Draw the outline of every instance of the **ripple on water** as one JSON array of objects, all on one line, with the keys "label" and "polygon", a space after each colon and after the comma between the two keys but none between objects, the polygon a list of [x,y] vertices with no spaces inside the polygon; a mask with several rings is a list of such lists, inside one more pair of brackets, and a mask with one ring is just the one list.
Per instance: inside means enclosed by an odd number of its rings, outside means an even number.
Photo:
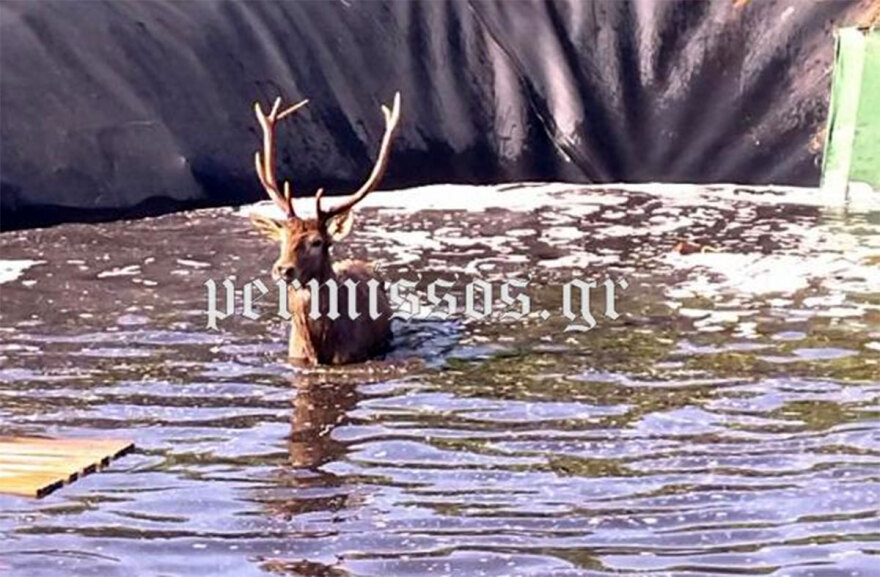
[{"label": "ripple on water", "polygon": [[[394,349],[387,359],[352,368],[294,369],[284,362],[284,326],[276,319],[224,322],[218,332],[204,329],[204,281],[265,276],[276,249],[251,232],[245,218],[226,208],[122,223],[72,225],[3,234],[0,270],[0,433],[134,438],[138,452],[38,502],[0,496],[0,574],[176,574],[413,575],[520,575],[675,574],[874,575],[880,523],[880,340],[880,284],[872,258],[880,253],[878,211],[826,212],[818,206],[778,204],[805,191],[774,191],[772,198],[727,187],[582,187],[560,184],[518,188],[465,187],[371,195],[362,213],[363,227],[339,256],[369,255],[388,275],[501,279],[528,273],[534,306],[557,312],[550,319],[510,322],[427,319],[395,322]],[[597,315],[598,327],[587,334],[563,333],[560,285],[574,276],[627,278],[615,321]],[[690,255],[669,253],[682,236],[719,251]]]}]

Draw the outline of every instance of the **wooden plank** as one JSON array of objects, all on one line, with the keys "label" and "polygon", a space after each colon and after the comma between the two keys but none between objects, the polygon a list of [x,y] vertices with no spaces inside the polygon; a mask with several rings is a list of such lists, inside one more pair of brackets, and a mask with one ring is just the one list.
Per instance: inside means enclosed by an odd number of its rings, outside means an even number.
[{"label": "wooden plank", "polygon": [[28,438],[24,437],[0,437],[0,493],[39,497],[44,496],[65,484],[72,482],[84,475],[94,472],[107,465],[112,460],[122,456],[135,448],[130,441],[112,440]]}]

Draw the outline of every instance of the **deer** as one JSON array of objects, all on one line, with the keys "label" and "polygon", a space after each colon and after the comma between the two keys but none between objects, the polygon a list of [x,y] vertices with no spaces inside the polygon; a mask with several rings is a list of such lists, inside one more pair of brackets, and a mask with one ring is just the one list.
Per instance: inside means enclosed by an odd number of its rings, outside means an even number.
[{"label": "deer", "polygon": [[[392,108],[382,105],[385,122],[385,131],[373,169],[359,189],[339,204],[325,207],[323,200],[324,188],[319,188],[315,194],[315,218],[302,218],[294,209],[294,199],[289,181],[285,181],[280,191],[275,173],[275,129],[278,122],[294,113],[308,103],[307,99],[281,110],[282,99],[277,97],[267,115],[258,101],[253,107],[262,132],[263,151],[255,154],[256,175],[268,196],[282,212],[283,219],[252,213],[250,219],[254,226],[268,238],[279,243],[280,253],[272,268],[273,280],[286,284],[290,325],[288,356],[293,363],[303,365],[338,365],[361,362],[383,355],[389,349],[392,335],[391,324],[392,311],[382,278],[371,263],[356,260],[332,261],[331,246],[344,239],[353,230],[353,208],[377,187],[387,167],[393,138],[400,114],[400,92],[394,95]],[[316,295],[318,315],[311,315],[313,294],[308,283],[314,280],[321,286]],[[331,289],[338,286],[336,315],[331,315]],[[355,314],[350,314],[348,302],[355,302]],[[372,309],[370,301],[371,290],[374,294]]]}]

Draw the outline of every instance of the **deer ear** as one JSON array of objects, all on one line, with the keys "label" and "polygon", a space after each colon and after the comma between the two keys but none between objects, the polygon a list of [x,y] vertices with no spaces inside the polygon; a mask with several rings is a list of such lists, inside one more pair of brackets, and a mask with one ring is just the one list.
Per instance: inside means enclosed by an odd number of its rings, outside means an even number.
[{"label": "deer ear", "polygon": [[282,235],[283,224],[277,220],[256,214],[251,214],[250,217],[251,222],[258,230],[271,239],[277,241],[281,239]]},{"label": "deer ear", "polygon": [[353,224],[353,210],[348,210],[348,211],[332,217],[326,222],[326,232],[333,242],[340,241],[346,237],[351,231]]}]

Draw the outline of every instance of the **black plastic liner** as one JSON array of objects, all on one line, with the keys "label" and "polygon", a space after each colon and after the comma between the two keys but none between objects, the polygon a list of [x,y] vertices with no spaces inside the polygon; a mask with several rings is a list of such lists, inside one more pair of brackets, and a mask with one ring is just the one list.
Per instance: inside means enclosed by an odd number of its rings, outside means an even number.
[{"label": "black plastic liner", "polygon": [[194,2],[3,0],[0,14],[0,225],[4,229],[55,222],[136,216],[184,207],[242,203],[264,197],[253,170],[253,153],[261,146],[252,107],[257,99],[267,104],[279,94],[289,103],[308,96],[312,102],[280,129],[279,178],[290,178],[298,195],[310,195],[321,185],[331,194],[346,193],[359,184],[371,168],[384,127],[379,106],[401,90],[403,115],[384,188],[439,182],[490,182],[523,180],[712,182],[817,185],[833,50],[833,27],[853,23],[870,2],[806,0],[622,1],[454,1]]}]

